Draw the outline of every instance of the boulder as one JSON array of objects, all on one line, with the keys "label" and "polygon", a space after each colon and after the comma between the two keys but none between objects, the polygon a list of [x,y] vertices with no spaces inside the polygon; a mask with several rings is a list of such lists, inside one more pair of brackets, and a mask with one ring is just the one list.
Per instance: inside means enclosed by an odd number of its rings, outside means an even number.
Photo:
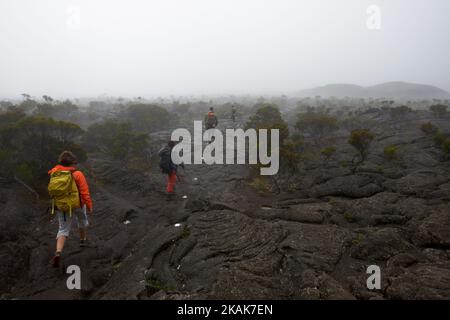
[{"label": "boulder", "polygon": [[405,299],[409,300],[416,299],[420,300],[427,299],[450,299],[450,268],[446,268],[427,263],[422,263],[413,266],[405,270],[401,275],[390,277],[388,280],[390,284],[386,291],[387,297],[391,299]]},{"label": "boulder", "polygon": [[424,247],[428,246],[433,247],[437,247],[450,249],[450,209],[444,210],[432,214],[423,221],[419,226],[418,231],[414,239],[416,243]]}]

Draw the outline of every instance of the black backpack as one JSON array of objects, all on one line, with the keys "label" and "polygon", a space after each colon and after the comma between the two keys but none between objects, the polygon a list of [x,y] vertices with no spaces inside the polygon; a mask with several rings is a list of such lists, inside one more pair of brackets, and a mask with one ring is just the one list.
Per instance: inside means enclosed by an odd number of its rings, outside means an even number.
[{"label": "black backpack", "polygon": [[171,173],[173,169],[171,157],[171,150],[169,149],[165,149],[167,150],[163,150],[160,154],[160,163],[159,165],[163,173],[168,174],[170,174]]}]

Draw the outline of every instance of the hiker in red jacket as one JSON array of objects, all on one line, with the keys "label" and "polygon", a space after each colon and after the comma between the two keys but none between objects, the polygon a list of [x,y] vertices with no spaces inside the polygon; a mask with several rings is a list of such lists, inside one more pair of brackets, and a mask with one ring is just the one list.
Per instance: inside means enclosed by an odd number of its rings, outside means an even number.
[{"label": "hiker in red jacket", "polygon": [[55,256],[53,258],[51,262],[54,267],[59,267],[62,252],[66,239],[69,235],[73,220],[76,220],[80,235],[80,247],[85,247],[87,241],[86,228],[88,225],[88,221],[86,213],[86,208],[90,215],[93,211],[93,207],[88,185],[85,177],[82,172],[77,170],[75,166],[77,162],[76,158],[72,152],[68,151],[65,151],[60,154],[58,161],[60,163],[48,172],[50,176],[58,171],[70,171],[78,191],[79,199],[77,205],[69,212],[63,212],[56,206],[55,210],[57,214],[59,225],[59,229],[56,238],[57,239]]},{"label": "hiker in red jacket", "polygon": [[216,128],[218,124],[218,119],[214,112],[214,111],[213,107],[210,107],[209,111],[205,116],[204,123],[205,121],[205,128],[206,130]]}]

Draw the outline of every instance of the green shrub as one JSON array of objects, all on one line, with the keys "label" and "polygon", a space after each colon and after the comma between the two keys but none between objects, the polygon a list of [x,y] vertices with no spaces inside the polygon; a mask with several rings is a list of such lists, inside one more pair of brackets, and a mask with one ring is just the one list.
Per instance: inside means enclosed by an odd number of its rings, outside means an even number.
[{"label": "green shrub", "polygon": [[443,151],[446,155],[449,155],[450,153],[450,139],[446,139],[442,144],[441,146]]},{"label": "green shrub", "polygon": [[264,177],[256,177],[248,184],[259,193],[262,194],[264,194],[270,191],[270,187],[268,182],[266,178]]},{"label": "green shrub", "polygon": [[384,148],[384,154],[387,159],[392,160],[396,157],[398,149],[399,148],[394,145],[391,145]]},{"label": "green shrub", "polygon": [[350,223],[351,223],[355,222],[355,218],[354,218],[353,214],[349,213],[350,212],[345,212],[343,216],[344,216],[345,220]]},{"label": "green shrub", "polygon": [[444,142],[448,139],[448,135],[444,132],[440,130],[436,132],[433,138],[434,142],[435,142],[436,146],[441,147]]},{"label": "green shrub", "polygon": [[351,243],[356,246],[360,244],[364,239],[365,238],[364,235],[359,233],[355,239],[352,239]]},{"label": "green shrub", "polygon": [[426,123],[424,123],[421,125],[421,129],[424,133],[429,134],[434,134],[439,130],[437,126],[434,125],[430,122]]},{"label": "green shrub", "polygon": [[336,151],[336,148],[334,146],[330,146],[328,147],[322,148],[320,152],[324,157],[327,162],[333,155]]},{"label": "green shrub", "polygon": [[16,167],[15,172],[18,177],[28,183],[32,183],[33,181],[34,176],[33,172],[35,171],[33,167],[36,167],[31,163],[23,162]]},{"label": "green shrub", "polygon": [[299,163],[302,159],[302,155],[299,150],[302,144],[302,142],[298,140],[297,141],[287,140],[280,148],[280,160],[281,164],[285,166],[293,173],[297,171]]},{"label": "green shrub", "polygon": [[165,109],[156,105],[150,104],[135,104],[130,106],[126,110],[121,113],[120,118],[124,120],[131,125],[134,130],[137,131],[146,133],[151,132],[155,132],[161,130],[167,129],[167,127],[173,124],[175,119],[173,114],[171,114]]},{"label": "green shrub", "polygon": [[186,226],[185,225],[181,233],[181,237],[184,239],[188,238],[189,237],[191,233],[190,229]]},{"label": "green shrub", "polygon": [[308,134],[312,137],[318,142],[325,136],[330,134],[338,129],[337,120],[335,117],[328,115],[324,113],[311,112],[304,113],[298,114],[298,118],[295,126],[297,130],[298,130],[304,134]]},{"label": "green shrub", "polygon": [[394,119],[400,119],[404,117],[407,114],[413,111],[412,110],[410,107],[406,106],[397,106],[399,107],[394,107],[389,110],[391,118]]},{"label": "green shrub", "polygon": [[349,166],[349,162],[345,160],[341,160],[340,162],[339,160],[339,164],[341,167],[345,167],[344,168]]},{"label": "green shrub", "polygon": [[[47,172],[56,162],[57,157],[63,150],[70,150],[75,153],[79,162],[82,163],[87,157],[86,152],[75,142],[82,136],[83,130],[78,126],[72,123],[61,121],[57,121],[51,118],[36,116],[22,116],[18,114],[14,115],[10,114],[8,121],[7,117],[3,117],[4,125],[0,127],[0,158],[6,160],[0,164],[1,172],[6,176],[10,176],[14,175],[31,184],[41,185],[42,180],[47,179]],[[9,120],[13,121],[17,120],[8,124]]]},{"label": "green shrub", "polygon": [[134,163],[141,164],[146,162],[149,145],[149,138],[147,134],[134,131],[132,127],[129,123],[116,121],[117,120],[105,120],[105,121],[91,125],[88,129],[84,139],[84,144],[87,149],[94,151],[99,151],[105,154],[130,166]]},{"label": "green shrub", "polygon": [[[245,126],[245,130],[246,129],[252,128],[256,130],[263,129],[271,130],[269,129],[279,129],[279,142],[282,146],[284,142],[289,136],[289,130],[288,125],[283,119],[281,113],[279,109],[276,105],[272,104],[265,103],[258,107],[258,108],[253,116],[251,116]],[[270,137],[269,139],[269,146],[270,144]]]},{"label": "green shrub", "polygon": [[435,116],[440,118],[445,116],[447,111],[448,106],[446,105],[441,104],[438,104],[430,106],[430,110]]},{"label": "green shrub", "polygon": [[286,189],[287,192],[290,193],[294,193],[296,191],[297,187],[298,186],[294,183],[289,183],[287,188]]}]

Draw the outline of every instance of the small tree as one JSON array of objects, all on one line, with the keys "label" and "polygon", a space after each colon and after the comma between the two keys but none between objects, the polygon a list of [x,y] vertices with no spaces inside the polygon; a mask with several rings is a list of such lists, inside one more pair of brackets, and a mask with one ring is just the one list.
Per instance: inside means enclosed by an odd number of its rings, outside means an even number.
[{"label": "small tree", "polygon": [[441,147],[446,140],[447,140],[448,136],[446,133],[440,130],[439,130],[434,134],[433,139],[436,145],[436,146]]},{"label": "small tree", "polygon": [[443,151],[446,158],[448,158],[450,155],[450,139],[446,139],[442,144],[442,151]]},{"label": "small tree", "polygon": [[42,97],[46,103],[51,103],[53,102],[53,98],[51,98],[51,97],[47,95],[43,95]]},{"label": "small tree", "polygon": [[367,129],[358,129],[352,131],[348,142],[358,151],[360,158],[359,164],[366,160],[372,140],[374,139],[374,135]]},{"label": "small tree", "polygon": [[71,150],[76,154],[79,161],[82,162],[87,158],[85,151],[76,143],[83,133],[83,130],[75,124],[38,116],[28,117],[19,114],[10,113],[0,117],[0,122],[4,123],[0,127],[0,155],[2,174],[6,176],[16,175],[20,178],[30,183],[36,183],[47,178],[46,171],[54,164],[56,156],[65,150]]},{"label": "small tree", "polygon": [[442,147],[443,151],[447,154],[450,154],[450,139],[447,139],[443,142]]},{"label": "small tree", "polygon": [[282,145],[285,139],[287,139],[289,135],[289,129],[287,124],[282,117],[281,113],[276,105],[266,103],[261,105],[253,116],[252,115],[244,127],[247,129],[252,128],[257,130],[262,129],[279,129],[280,146]]},{"label": "small tree", "polygon": [[291,176],[298,170],[300,162],[302,158],[301,154],[299,151],[299,147],[301,144],[300,140],[295,141],[290,139],[285,141],[280,148],[280,163],[288,169]]},{"label": "small tree", "polygon": [[308,134],[316,140],[316,143],[320,141],[326,135],[330,134],[338,129],[337,120],[335,117],[326,114],[324,113],[308,112],[306,113],[298,114],[298,118],[295,126],[300,132]]},{"label": "small tree", "polygon": [[430,106],[430,110],[436,117],[441,118],[445,116],[446,115],[448,106],[446,105],[441,104],[438,104]]},{"label": "small tree", "polygon": [[330,147],[326,147],[320,150],[321,153],[324,157],[325,161],[329,161],[330,159],[336,151],[336,148],[333,146],[328,146]]},{"label": "small tree", "polygon": [[439,130],[437,126],[434,125],[430,122],[426,123],[424,123],[421,125],[421,129],[424,133],[429,134],[434,134]]},{"label": "small tree", "polygon": [[130,106],[121,114],[121,118],[125,121],[131,124],[134,130],[142,132],[153,132],[165,129],[170,125],[173,124],[174,117],[165,109],[159,106],[151,104],[135,104]]},{"label": "small tree", "polygon": [[390,111],[390,117],[395,120],[401,119],[405,117],[408,113],[412,112],[412,110],[410,107],[406,106],[400,106],[396,107],[390,108],[389,113]]},{"label": "small tree", "polygon": [[88,129],[84,139],[84,145],[88,150],[95,151],[99,151],[112,158],[121,162],[122,164],[127,165],[134,161],[139,160],[143,162],[147,159],[149,144],[149,136],[145,133],[132,131],[132,126],[128,123],[110,119],[102,122],[91,125]]}]

